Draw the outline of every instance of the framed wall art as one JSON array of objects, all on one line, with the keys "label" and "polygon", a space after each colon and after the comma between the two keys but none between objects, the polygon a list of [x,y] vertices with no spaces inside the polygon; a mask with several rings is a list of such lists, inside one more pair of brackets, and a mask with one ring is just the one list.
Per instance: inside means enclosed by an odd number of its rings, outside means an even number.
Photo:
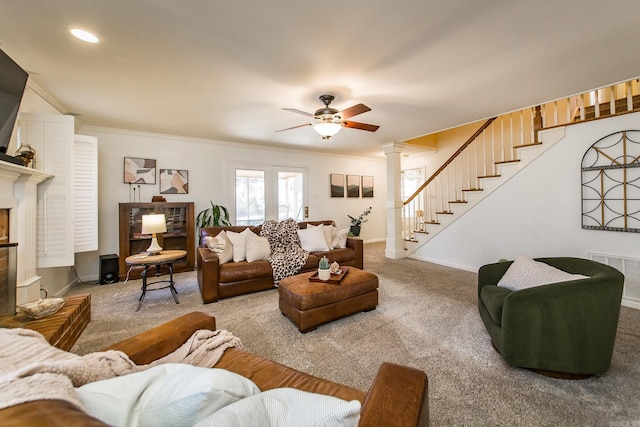
[{"label": "framed wall art", "polygon": [[360,176],[358,175],[347,175],[347,197],[360,197]]},{"label": "framed wall art", "polygon": [[362,176],[362,197],[365,198],[370,198],[374,197],[373,178],[373,176]]},{"label": "framed wall art", "polygon": [[331,197],[344,197],[345,191],[344,184],[345,186],[344,178],[344,174],[330,174],[330,191]]},{"label": "framed wall art", "polygon": [[160,183],[160,194],[188,194],[188,170],[168,169],[160,169],[159,177]]},{"label": "framed wall art", "polygon": [[156,184],[156,159],[149,159],[128,157],[124,157],[124,183],[135,184]]}]

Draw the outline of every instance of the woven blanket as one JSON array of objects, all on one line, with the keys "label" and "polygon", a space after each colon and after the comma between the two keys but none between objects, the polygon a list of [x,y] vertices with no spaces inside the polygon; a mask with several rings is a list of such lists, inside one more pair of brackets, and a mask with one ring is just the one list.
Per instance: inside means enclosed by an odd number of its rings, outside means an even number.
[{"label": "woven blanket", "polygon": [[243,348],[239,338],[224,330],[217,331],[203,330],[196,331],[189,340],[174,352],[147,365],[135,365],[125,353],[113,350],[93,353],[81,356],[58,349],[50,345],[40,333],[26,329],[15,329],[0,329],[0,409],[29,401],[45,399],[59,399],[66,400],[82,408],[82,406],[74,388],[92,382],[142,371],[154,366],[165,363],[185,363],[202,367],[213,367],[222,355],[226,348],[232,347]]},{"label": "woven blanket", "polygon": [[276,285],[284,278],[297,274],[306,263],[309,253],[302,249],[297,231],[298,226],[294,219],[288,219],[280,222],[273,220],[268,220],[263,223],[260,234],[268,239],[270,245],[271,253],[267,259],[271,264],[273,272],[273,280]]}]

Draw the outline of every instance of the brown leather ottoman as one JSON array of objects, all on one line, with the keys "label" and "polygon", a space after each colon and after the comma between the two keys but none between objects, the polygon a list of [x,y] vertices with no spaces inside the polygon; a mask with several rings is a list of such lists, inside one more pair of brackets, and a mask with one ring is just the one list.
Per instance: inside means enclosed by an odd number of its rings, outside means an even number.
[{"label": "brown leather ottoman", "polygon": [[286,316],[304,333],[315,329],[320,325],[362,311],[370,311],[376,308],[378,301],[378,280],[377,275],[349,266],[349,270],[339,284],[309,281],[309,277],[316,272],[303,273],[280,280],[278,287],[280,311]]}]

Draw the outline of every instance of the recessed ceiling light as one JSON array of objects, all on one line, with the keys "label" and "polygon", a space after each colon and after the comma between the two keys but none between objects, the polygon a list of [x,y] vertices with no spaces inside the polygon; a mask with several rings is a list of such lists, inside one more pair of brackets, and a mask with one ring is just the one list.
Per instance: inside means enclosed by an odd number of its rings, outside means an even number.
[{"label": "recessed ceiling light", "polygon": [[90,43],[99,43],[100,39],[95,35],[89,31],[78,28],[71,28],[70,33],[75,37],[83,41]]}]

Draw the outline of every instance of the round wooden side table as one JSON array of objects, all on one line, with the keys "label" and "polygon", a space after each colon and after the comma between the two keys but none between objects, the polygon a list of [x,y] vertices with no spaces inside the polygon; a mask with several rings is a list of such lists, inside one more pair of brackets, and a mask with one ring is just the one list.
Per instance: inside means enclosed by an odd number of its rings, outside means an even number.
[{"label": "round wooden side table", "polygon": [[[127,257],[124,262],[129,266],[139,265],[145,267],[141,273],[142,283],[142,292],[136,310],[139,311],[147,291],[159,290],[169,288],[176,304],[179,304],[173,278],[173,262],[186,256],[188,251],[182,250],[164,250],[157,254],[151,255],[145,252]],[[167,266],[169,273],[169,279],[153,281],[149,283],[147,279],[149,271],[155,266],[156,270],[154,274],[156,278],[162,275],[161,268],[163,265]],[[161,287],[155,287],[148,290],[148,286],[157,283],[168,283],[168,285]]]}]

